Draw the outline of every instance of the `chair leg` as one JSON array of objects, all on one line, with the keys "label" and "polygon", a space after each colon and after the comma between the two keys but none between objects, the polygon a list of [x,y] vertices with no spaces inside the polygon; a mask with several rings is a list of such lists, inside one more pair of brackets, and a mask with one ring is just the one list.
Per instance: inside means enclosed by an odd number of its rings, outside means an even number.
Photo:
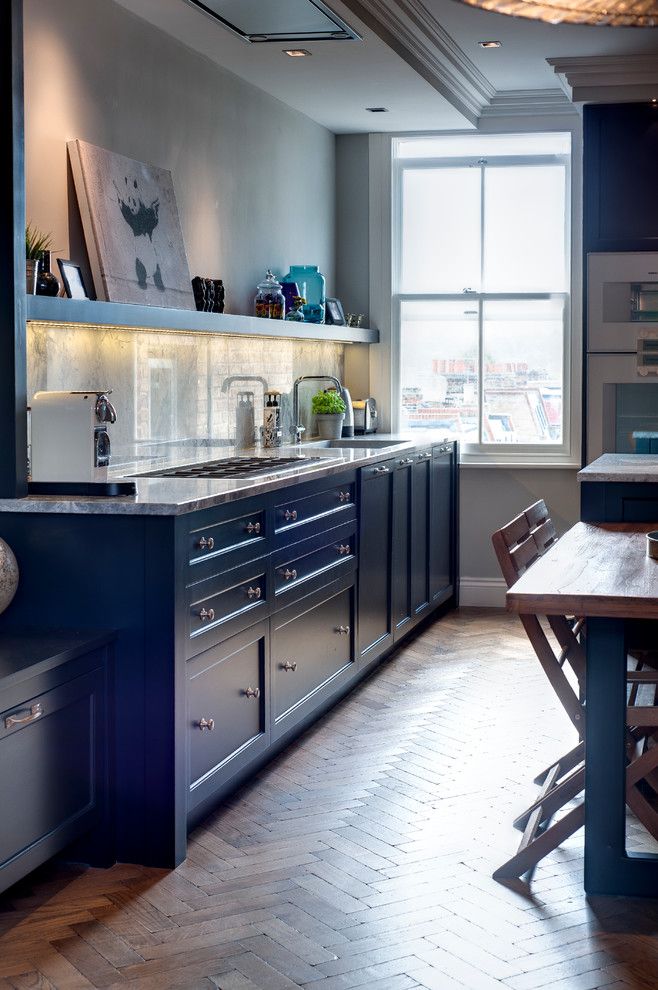
[{"label": "chair leg", "polygon": [[544,770],[534,778],[534,783],[539,785],[543,784],[547,776],[556,764],[560,767],[562,776],[578,764],[584,760],[585,746],[584,741],[581,741],[571,750]]},{"label": "chair leg", "polygon": [[537,810],[541,809],[540,825],[552,818],[555,813],[569,801],[576,797],[584,788],[585,782],[585,776],[584,765],[578,767],[556,785],[548,777],[544,787],[533,804],[514,820],[514,827],[524,831],[530,818]]},{"label": "chair leg", "polygon": [[518,879],[535,868],[538,862],[584,825],[584,804],[581,803],[557,822],[549,826],[546,830],[535,836],[530,834],[530,821],[516,854],[493,873],[493,880],[507,880]]}]

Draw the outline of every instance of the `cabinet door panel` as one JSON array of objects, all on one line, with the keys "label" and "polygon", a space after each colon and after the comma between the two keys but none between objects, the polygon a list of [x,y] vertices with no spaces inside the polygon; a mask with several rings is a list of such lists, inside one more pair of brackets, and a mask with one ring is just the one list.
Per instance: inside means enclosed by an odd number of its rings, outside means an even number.
[{"label": "cabinet door panel", "polygon": [[190,760],[189,781],[194,790],[208,774],[215,771],[241,751],[265,735],[265,676],[266,624],[260,623],[190,661],[187,665],[188,687],[188,736],[190,740],[189,756]]},{"label": "cabinet door panel", "polygon": [[394,630],[396,634],[405,630],[412,618],[411,597],[411,493],[412,473],[411,469],[412,459],[408,457],[400,460],[394,473],[393,484],[393,531],[392,554],[392,601]]},{"label": "cabinet door panel", "polygon": [[[2,825],[0,829],[0,890],[17,878],[11,870],[11,861],[20,853],[24,853],[41,843],[50,846],[49,852],[35,861],[34,865],[51,855],[66,842],[96,822],[100,787],[98,760],[98,733],[103,731],[97,720],[102,709],[103,671],[94,671],[3,712],[0,716],[0,792],[3,796]],[[57,842],[57,833],[61,833],[63,841]],[[5,883],[4,866],[9,866]]]},{"label": "cabinet door panel", "polygon": [[273,647],[273,709],[275,723],[283,718],[293,709],[338,673],[353,663],[352,602],[352,589],[346,589],[295,614],[283,613],[276,617]]},{"label": "cabinet door panel", "polygon": [[413,614],[417,615],[427,609],[429,604],[428,567],[429,556],[428,549],[431,464],[431,452],[425,450],[415,455],[415,460],[412,469],[411,530],[411,602]]},{"label": "cabinet door panel", "polygon": [[363,469],[361,477],[359,568],[358,630],[360,655],[378,653],[392,642],[391,594],[390,588],[391,562],[393,477],[395,473],[391,464],[387,463],[375,469]]},{"label": "cabinet door panel", "polygon": [[453,453],[452,447],[438,447],[433,449],[433,455],[431,463],[430,513],[429,565],[430,601],[445,600],[453,591],[452,537],[453,517],[452,491]]}]

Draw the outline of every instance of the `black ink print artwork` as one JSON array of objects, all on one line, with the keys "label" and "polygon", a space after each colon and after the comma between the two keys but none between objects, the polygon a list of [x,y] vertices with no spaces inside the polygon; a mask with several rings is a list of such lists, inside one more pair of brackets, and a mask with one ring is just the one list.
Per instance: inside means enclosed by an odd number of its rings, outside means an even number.
[{"label": "black ink print artwork", "polygon": [[171,173],[164,169],[142,163],[80,141],[73,141],[68,144],[69,154],[97,296],[101,299],[191,309],[195,306]]},{"label": "black ink print artwork", "polygon": [[[155,199],[148,206],[142,201],[138,181],[127,176],[124,178],[125,190],[117,187],[117,198],[121,215],[132,231],[137,245],[137,238],[145,238],[142,247],[146,248],[146,238],[153,246],[153,234],[159,222],[159,199]],[[137,254],[135,261],[135,267],[138,285],[142,290],[147,290],[149,274],[146,261]],[[160,291],[165,291],[159,262],[156,258],[151,274],[153,285]]]}]

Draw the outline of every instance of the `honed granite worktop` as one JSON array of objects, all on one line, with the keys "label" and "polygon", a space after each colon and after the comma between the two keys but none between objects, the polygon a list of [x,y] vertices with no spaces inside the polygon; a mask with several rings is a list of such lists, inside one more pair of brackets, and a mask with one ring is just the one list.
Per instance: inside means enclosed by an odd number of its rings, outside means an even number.
[{"label": "honed granite worktop", "polygon": [[[233,447],[217,447],[195,444],[174,446],[163,444],[156,451],[149,447],[149,454],[115,466],[110,473],[111,478],[136,480],[137,496],[101,497],[72,497],[32,495],[21,499],[0,499],[0,512],[168,516],[182,514],[283,488],[290,485],[333,475],[345,470],[379,462],[403,452],[440,443],[447,439],[439,430],[408,433],[373,435],[374,445],[367,447],[368,436],[355,438],[364,447],[327,448],[315,446],[313,441],[297,446],[289,445],[274,449],[237,450]],[[153,470],[235,456],[290,457],[299,454],[319,459],[293,466],[284,470],[233,479],[144,478],[134,476]],[[385,440],[391,440],[390,445],[381,443]]]},{"label": "honed granite worktop", "polygon": [[601,456],[581,470],[578,474],[578,480],[582,483],[594,482],[627,483],[658,483],[658,455],[648,454],[632,454],[606,453]]}]

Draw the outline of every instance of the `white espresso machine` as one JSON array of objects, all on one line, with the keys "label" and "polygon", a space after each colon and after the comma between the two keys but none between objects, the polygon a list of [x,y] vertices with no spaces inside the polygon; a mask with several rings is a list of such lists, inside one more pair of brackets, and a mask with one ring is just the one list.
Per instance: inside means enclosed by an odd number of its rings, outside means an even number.
[{"label": "white espresso machine", "polygon": [[35,394],[31,403],[31,480],[37,482],[106,482],[110,460],[111,445],[108,427],[116,421],[116,411],[109,398],[111,390],[92,390],[86,391],[40,391]]}]

